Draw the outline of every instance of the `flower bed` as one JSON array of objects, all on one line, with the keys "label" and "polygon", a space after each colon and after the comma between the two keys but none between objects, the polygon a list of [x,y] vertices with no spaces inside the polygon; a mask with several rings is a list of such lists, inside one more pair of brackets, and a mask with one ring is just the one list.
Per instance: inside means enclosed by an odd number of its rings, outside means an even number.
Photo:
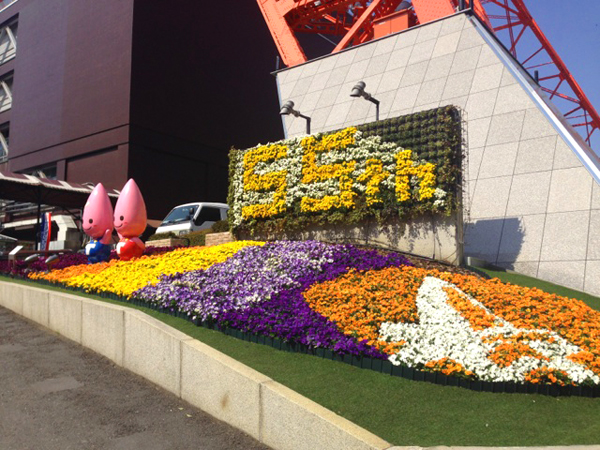
[{"label": "flower bed", "polygon": [[405,267],[361,274],[351,273],[334,281],[314,286],[303,295],[315,310],[336,321],[344,331],[379,347],[388,355],[391,363],[492,382],[519,382],[588,385],[600,384],[600,349],[598,345],[600,334],[600,313],[591,309],[581,302],[547,294],[539,290],[508,285],[495,280],[483,280],[476,277]]},{"label": "flower bed", "polygon": [[[17,260],[11,263],[8,260],[4,261],[0,261],[0,274],[9,275],[19,277],[26,277],[29,272],[39,272],[48,271],[50,267],[41,259],[29,264],[22,260]],[[58,261],[51,266],[55,269],[60,269],[76,265],[87,264],[87,258],[84,254],[74,253],[66,253],[59,256]]]},{"label": "flower bed", "polygon": [[207,248],[197,247],[177,249],[171,252],[142,257],[131,261],[112,260],[108,262],[89,265],[72,266],[61,271],[53,271],[49,273],[40,273],[30,274],[30,278],[62,283],[66,285],[80,288],[87,292],[99,293],[108,292],[113,293],[119,296],[128,297],[136,290],[148,284],[155,283],[162,275],[208,268],[212,265],[224,261],[241,249],[247,246],[263,244],[253,241],[238,241],[228,244]]},{"label": "flower bed", "polygon": [[545,293],[537,289],[504,284],[497,280],[484,280],[475,276],[414,267],[399,254],[384,254],[348,245],[329,245],[312,241],[299,242],[278,241],[269,243],[239,242],[212,247],[178,250],[129,262],[113,261],[104,264],[76,266],[30,277],[95,292],[115,294],[202,322],[265,340],[279,340],[314,353],[329,351],[350,362],[412,377],[416,372],[436,375],[431,380],[459,379],[471,383],[504,383],[536,386],[597,386],[600,382],[600,314],[579,301]]},{"label": "flower bed", "polygon": [[[0,261],[0,274],[20,278],[35,277],[34,273],[46,272],[85,264],[89,263],[86,255],[82,253],[65,253],[59,255],[57,260],[48,265],[43,258],[41,258],[32,263],[28,264],[23,260],[17,260],[11,263],[8,260]],[[144,252],[145,257],[169,252],[178,247],[171,246],[159,246],[155,247],[147,247]],[[114,249],[110,255],[109,260],[119,259]]]},{"label": "flower bed", "polygon": [[361,354],[378,357],[384,357],[372,347],[348,337],[331,322],[309,308],[301,294],[309,286],[325,280],[332,279],[345,272],[351,267],[361,270],[403,265],[409,262],[399,255],[381,256],[374,251],[364,250],[348,245],[328,245],[314,241],[298,242],[281,241],[266,244],[262,247],[248,248],[239,252],[223,263],[214,265],[204,271],[195,271],[163,278],[157,285],[146,287],[134,293],[132,297],[152,303],[157,303],[164,308],[173,308],[187,313],[194,319],[209,320],[244,331],[275,337],[309,346],[331,348],[342,353]]}]

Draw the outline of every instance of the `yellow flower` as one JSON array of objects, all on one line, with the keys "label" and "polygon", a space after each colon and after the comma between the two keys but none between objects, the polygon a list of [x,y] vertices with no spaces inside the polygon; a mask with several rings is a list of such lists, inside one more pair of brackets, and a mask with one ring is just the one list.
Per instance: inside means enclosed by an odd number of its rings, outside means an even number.
[{"label": "yellow flower", "polygon": [[[113,260],[108,263],[76,266],[78,269],[69,268],[45,274],[49,277],[39,277],[50,280],[59,281],[71,286],[79,287],[89,292],[110,292],[122,296],[129,297],[135,291],[148,284],[156,284],[162,275],[167,275],[201,269],[206,269],[214,264],[223,262],[241,249],[249,246],[264,245],[264,242],[252,241],[238,241],[210,247],[195,247],[179,249],[158,255],[146,256],[129,261],[121,261]],[[64,274],[74,273],[74,276],[66,277],[60,277],[60,271]]]},{"label": "yellow flower", "polygon": [[396,157],[397,162],[396,175],[396,197],[399,202],[407,201],[411,198],[410,185],[410,176],[416,176],[420,182],[418,200],[422,200],[430,198],[434,195],[435,189],[435,165],[431,163],[427,163],[416,166],[412,159],[412,150],[403,150],[398,153]]},{"label": "yellow flower", "polygon": [[324,153],[334,150],[342,150],[355,143],[354,136],[357,128],[349,127],[337,133],[324,136],[319,140],[312,136],[305,137],[301,142],[304,149],[304,155],[302,161],[302,184],[308,184],[325,181],[331,179],[339,179],[339,195],[326,195],[321,198],[303,197],[301,201],[301,212],[316,212],[342,208],[352,209],[355,205],[353,187],[353,180],[350,176],[355,169],[356,161],[318,165],[316,161],[317,153]]},{"label": "yellow flower", "polygon": [[391,174],[383,169],[383,161],[372,158],[366,161],[366,170],[364,174],[358,177],[358,182],[367,182],[366,195],[366,202],[368,207],[376,203],[383,203],[379,196],[380,192],[380,184]]},{"label": "yellow flower", "polygon": [[274,145],[262,146],[244,153],[244,162],[243,185],[245,191],[266,192],[275,190],[272,202],[265,204],[255,204],[242,207],[242,216],[244,219],[249,218],[270,218],[286,211],[286,207],[285,199],[287,186],[286,182],[287,170],[270,172],[265,174],[259,175],[255,174],[255,168],[258,163],[263,162],[271,162],[286,157],[288,149],[285,145],[273,144]]}]

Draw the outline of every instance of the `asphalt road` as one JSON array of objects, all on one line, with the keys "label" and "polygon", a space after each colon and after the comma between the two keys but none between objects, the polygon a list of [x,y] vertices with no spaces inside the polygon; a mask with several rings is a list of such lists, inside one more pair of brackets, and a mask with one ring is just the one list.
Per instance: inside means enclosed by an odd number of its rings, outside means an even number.
[{"label": "asphalt road", "polygon": [[115,365],[107,359],[14,314],[0,306],[0,450],[75,450],[100,449],[104,450],[229,449],[268,449],[252,438],[196,409],[170,393]]}]

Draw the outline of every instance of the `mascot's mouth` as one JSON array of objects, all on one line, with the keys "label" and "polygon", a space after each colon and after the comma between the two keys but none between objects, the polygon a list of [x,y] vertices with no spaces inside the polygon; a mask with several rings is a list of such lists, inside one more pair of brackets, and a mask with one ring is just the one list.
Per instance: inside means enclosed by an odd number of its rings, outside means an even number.
[{"label": "mascot's mouth", "polygon": [[87,231],[92,229],[93,228],[95,227],[93,225],[88,228],[83,227],[84,231]]}]

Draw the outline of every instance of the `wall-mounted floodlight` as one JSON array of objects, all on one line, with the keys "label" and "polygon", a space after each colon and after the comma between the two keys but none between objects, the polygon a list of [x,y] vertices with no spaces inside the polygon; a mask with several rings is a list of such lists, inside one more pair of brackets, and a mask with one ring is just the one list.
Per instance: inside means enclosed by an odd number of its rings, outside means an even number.
[{"label": "wall-mounted floodlight", "polygon": [[376,120],[379,121],[379,106],[380,102],[364,90],[366,85],[363,81],[359,81],[352,89],[350,96],[353,97],[362,97],[367,100],[370,101],[376,105]]},{"label": "wall-mounted floodlight", "polygon": [[311,133],[310,128],[311,130],[311,118],[302,114],[298,111],[294,109],[294,102],[290,100],[290,101],[285,102],[280,111],[280,115],[287,115],[291,114],[295,117],[303,117],[306,121],[306,133],[309,134]]}]

